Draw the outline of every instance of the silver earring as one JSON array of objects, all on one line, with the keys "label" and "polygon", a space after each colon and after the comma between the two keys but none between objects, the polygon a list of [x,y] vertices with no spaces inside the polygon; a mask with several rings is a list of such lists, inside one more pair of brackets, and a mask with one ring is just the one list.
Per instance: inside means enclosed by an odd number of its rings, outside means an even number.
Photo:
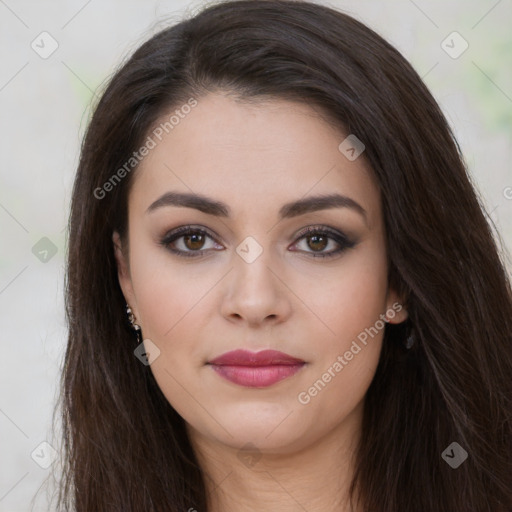
[{"label": "silver earring", "polygon": [[127,303],[126,306],[126,313],[133,330],[136,332],[137,339],[140,344],[141,336],[141,329],[140,325],[137,324],[136,321],[135,317],[131,309]]}]

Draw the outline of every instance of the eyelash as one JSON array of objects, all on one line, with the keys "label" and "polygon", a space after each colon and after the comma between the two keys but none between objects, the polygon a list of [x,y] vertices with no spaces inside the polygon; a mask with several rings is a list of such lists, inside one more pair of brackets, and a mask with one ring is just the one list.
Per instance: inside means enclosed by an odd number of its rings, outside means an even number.
[{"label": "eyelash", "polygon": [[[328,258],[336,256],[342,252],[355,246],[355,242],[351,241],[343,234],[326,227],[318,226],[309,226],[298,234],[297,242],[308,236],[317,235],[327,235],[328,239],[333,240],[340,245],[340,248],[326,253],[305,252],[315,258]],[[214,236],[207,231],[201,228],[196,228],[192,226],[183,226],[169,233],[159,243],[172,253],[182,257],[190,258],[199,257],[209,250],[185,251],[174,249],[170,247],[172,243],[186,235],[195,234],[205,235],[211,238],[217,243]]]}]

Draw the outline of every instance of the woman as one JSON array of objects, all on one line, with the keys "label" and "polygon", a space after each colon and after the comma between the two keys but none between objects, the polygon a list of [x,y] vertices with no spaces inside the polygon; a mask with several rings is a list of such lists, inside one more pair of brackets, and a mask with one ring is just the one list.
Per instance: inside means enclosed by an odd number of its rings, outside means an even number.
[{"label": "woman", "polygon": [[366,26],[333,9],[302,1],[232,1],[210,6],[191,19],[164,30],[142,45],[110,81],[98,104],[86,134],[72,198],[67,283],[68,344],[62,386],[65,463],[59,506],[75,510],[164,511],[296,510],[385,511],[512,511],[511,448],[512,293],[504,266],[446,120],[416,73],[398,52]]}]

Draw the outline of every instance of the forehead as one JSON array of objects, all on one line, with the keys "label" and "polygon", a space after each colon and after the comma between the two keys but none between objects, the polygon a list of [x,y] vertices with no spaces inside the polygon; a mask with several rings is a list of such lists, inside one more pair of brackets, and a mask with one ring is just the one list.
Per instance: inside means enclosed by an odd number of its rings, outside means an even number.
[{"label": "forehead", "polygon": [[255,213],[260,208],[268,209],[271,202],[276,200],[275,211],[284,202],[308,195],[324,194],[338,192],[352,197],[363,205],[370,215],[378,215],[380,208],[379,191],[369,165],[363,156],[351,161],[337,148],[347,135],[320,116],[319,111],[305,104],[278,99],[253,102],[236,101],[231,97],[218,93],[200,98],[194,108],[181,112],[181,116],[174,116],[173,124],[163,125],[180,106],[161,116],[161,126],[167,126],[166,130],[153,131],[149,134],[155,144],[136,170],[129,204],[143,210],[158,196],[169,190],[177,190],[207,194],[231,205],[234,212],[250,209]]}]

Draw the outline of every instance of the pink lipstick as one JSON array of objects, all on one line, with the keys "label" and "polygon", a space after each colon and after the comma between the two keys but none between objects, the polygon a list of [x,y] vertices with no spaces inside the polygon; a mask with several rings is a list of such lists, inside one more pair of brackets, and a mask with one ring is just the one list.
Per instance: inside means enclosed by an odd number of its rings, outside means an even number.
[{"label": "pink lipstick", "polygon": [[297,372],[305,365],[305,361],[275,350],[264,350],[256,353],[244,350],[234,350],[226,353],[208,362],[217,373],[224,378],[236,384],[248,387],[266,387],[276,383],[293,375]]}]

